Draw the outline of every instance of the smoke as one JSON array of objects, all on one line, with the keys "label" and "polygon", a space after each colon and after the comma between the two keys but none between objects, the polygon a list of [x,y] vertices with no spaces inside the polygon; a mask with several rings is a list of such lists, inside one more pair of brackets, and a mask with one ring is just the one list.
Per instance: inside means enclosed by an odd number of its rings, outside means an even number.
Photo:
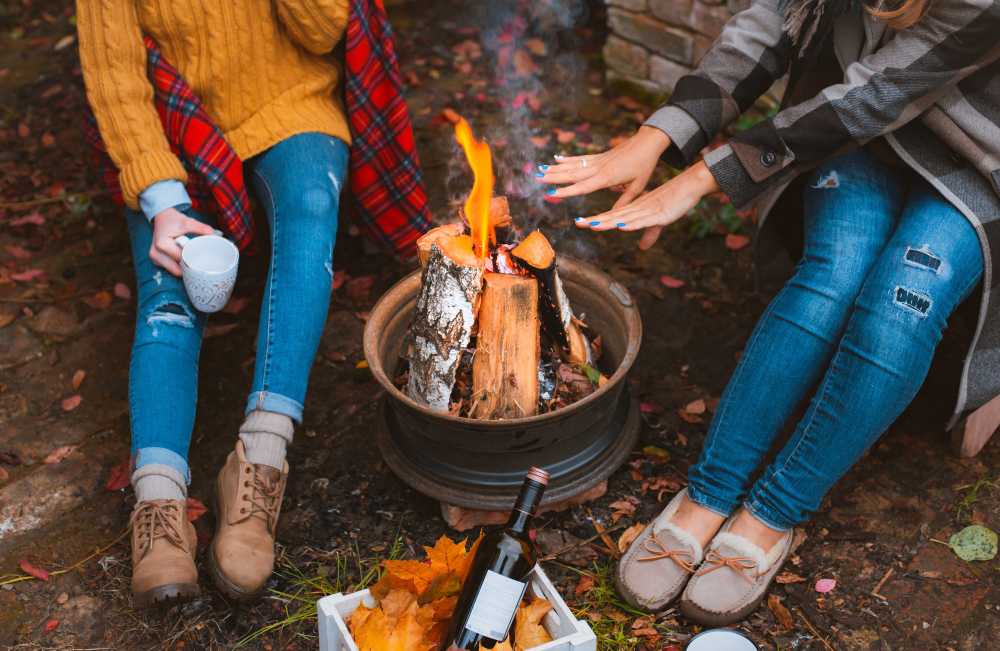
[{"label": "smoke", "polygon": [[[572,217],[581,214],[583,200],[575,197],[556,204],[544,192],[554,186],[539,183],[534,176],[539,164],[552,164],[552,153],[575,153],[565,144],[560,144],[552,128],[554,122],[570,131],[580,120],[566,109],[592,100],[586,89],[587,61],[578,51],[583,39],[575,30],[586,23],[590,10],[586,0],[466,0],[466,24],[477,30],[482,63],[487,67],[486,85],[470,88],[468,100],[476,102],[480,114],[467,116],[477,138],[484,138],[491,145],[495,179],[494,194],[507,196],[518,224],[525,234],[543,225],[553,245],[562,244],[561,252],[580,257],[592,257],[590,249],[572,226]],[[457,143],[452,152],[446,186],[453,201],[465,201],[471,185],[467,161]],[[467,41],[464,49],[475,49]],[[479,53],[470,50],[470,58]]]}]

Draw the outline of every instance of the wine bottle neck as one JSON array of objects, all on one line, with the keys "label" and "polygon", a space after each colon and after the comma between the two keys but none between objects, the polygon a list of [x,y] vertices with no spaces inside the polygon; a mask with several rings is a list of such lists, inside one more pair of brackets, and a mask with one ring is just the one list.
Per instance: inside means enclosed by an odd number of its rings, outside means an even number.
[{"label": "wine bottle neck", "polygon": [[506,527],[511,533],[522,533],[529,528],[544,492],[545,486],[528,478],[523,484],[508,521]]}]

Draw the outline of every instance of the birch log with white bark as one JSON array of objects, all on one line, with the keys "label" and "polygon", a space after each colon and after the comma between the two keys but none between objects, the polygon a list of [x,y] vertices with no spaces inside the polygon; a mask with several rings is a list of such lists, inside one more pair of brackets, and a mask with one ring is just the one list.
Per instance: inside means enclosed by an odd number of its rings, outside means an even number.
[{"label": "birch log with white bark", "polygon": [[469,346],[482,286],[484,263],[466,246],[465,237],[441,240],[432,244],[422,276],[421,285],[415,306],[408,357],[410,363],[407,393],[414,401],[437,411],[448,411],[450,399],[460,358],[463,350]]}]

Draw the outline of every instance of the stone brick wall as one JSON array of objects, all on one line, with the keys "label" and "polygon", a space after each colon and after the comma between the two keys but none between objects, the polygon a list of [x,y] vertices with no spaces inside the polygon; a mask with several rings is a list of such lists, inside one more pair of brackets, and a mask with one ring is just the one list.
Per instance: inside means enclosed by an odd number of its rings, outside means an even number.
[{"label": "stone brick wall", "polygon": [[608,69],[609,82],[626,81],[656,95],[662,95],[671,90],[678,79],[691,70],[722,30],[727,20],[735,13],[749,5],[749,0],[604,0],[607,6],[607,17],[610,30],[603,52]]}]

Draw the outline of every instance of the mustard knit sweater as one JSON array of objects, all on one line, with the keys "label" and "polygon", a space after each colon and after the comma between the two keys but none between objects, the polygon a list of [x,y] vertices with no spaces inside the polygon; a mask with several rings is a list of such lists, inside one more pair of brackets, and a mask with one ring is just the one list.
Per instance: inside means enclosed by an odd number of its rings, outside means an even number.
[{"label": "mustard knit sweater", "polygon": [[116,0],[76,0],[81,64],[89,100],[108,152],[120,172],[120,180],[126,205],[138,210],[138,195],[150,185],[167,179],[188,180],[180,161],[171,151],[153,102],[153,89],[146,75],[146,50],[141,37],[145,32],[158,44],[166,60],[182,74],[234,151],[244,160],[293,135],[312,131],[327,134],[351,143],[342,103],[335,91],[342,75],[341,65],[330,53],[345,35],[349,0]]}]

